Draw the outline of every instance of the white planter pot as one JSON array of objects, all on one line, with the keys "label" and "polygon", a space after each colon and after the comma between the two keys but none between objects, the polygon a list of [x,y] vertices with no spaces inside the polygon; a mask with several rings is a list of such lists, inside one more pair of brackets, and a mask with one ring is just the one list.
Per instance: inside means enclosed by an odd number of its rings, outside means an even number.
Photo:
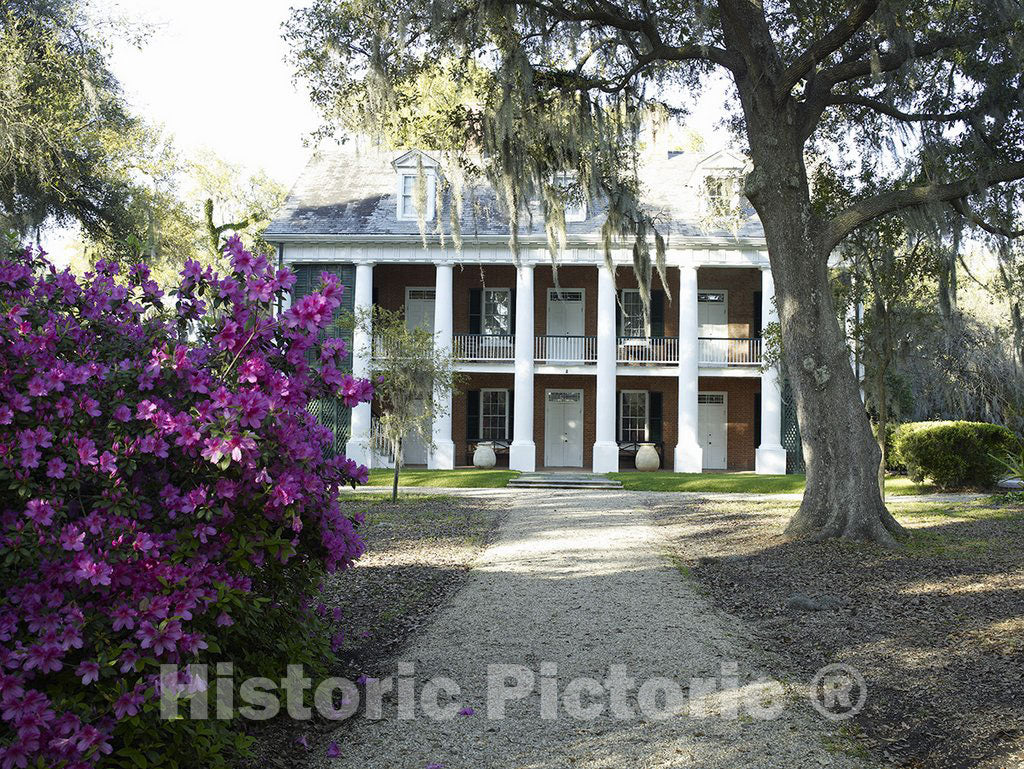
[{"label": "white planter pot", "polygon": [[493,444],[489,442],[483,442],[477,444],[473,457],[473,463],[475,467],[487,469],[492,468],[496,465],[496,456],[493,448]]},{"label": "white planter pot", "polygon": [[635,466],[638,471],[650,472],[658,470],[660,466],[660,458],[655,448],[654,444],[646,443],[640,445],[635,458]]}]

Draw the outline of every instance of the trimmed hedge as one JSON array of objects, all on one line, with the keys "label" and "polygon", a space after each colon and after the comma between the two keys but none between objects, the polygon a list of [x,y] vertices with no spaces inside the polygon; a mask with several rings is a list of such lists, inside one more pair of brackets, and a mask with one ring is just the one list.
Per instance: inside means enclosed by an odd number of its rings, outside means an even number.
[{"label": "trimmed hedge", "polygon": [[928,478],[941,488],[991,487],[1001,475],[1001,464],[994,458],[1004,456],[1014,445],[1015,437],[1009,429],[995,424],[961,421],[907,423],[900,426],[893,436],[894,460],[905,465],[909,476],[918,484]]}]

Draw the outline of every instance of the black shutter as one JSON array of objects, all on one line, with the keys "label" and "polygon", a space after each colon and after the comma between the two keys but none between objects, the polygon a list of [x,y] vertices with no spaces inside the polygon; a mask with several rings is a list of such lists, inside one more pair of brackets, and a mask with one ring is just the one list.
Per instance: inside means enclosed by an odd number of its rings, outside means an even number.
[{"label": "black shutter", "polygon": [[653,443],[661,443],[663,435],[663,404],[662,393],[659,391],[650,391],[648,395],[649,402],[648,405],[649,411],[648,415],[649,435],[649,441]]},{"label": "black shutter", "polygon": [[478,288],[471,288],[469,294],[469,333],[474,334],[482,334],[482,290]]},{"label": "black shutter", "polygon": [[615,315],[615,321],[616,337],[622,336],[622,323],[621,310],[620,306],[622,301],[622,292],[619,290],[616,294],[617,301],[614,309]]},{"label": "black shutter", "polygon": [[504,436],[505,440],[512,441],[514,434],[514,419],[513,396],[513,390],[506,390],[506,406],[508,415],[507,426],[507,434]]},{"label": "black shutter", "polygon": [[616,442],[621,442],[622,438],[621,433],[621,418],[620,414],[621,392],[616,390],[615,397],[615,430]]},{"label": "black shutter", "polygon": [[756,393],[754,397],[754,445],[755,449],[759,448],[761,444],[761,393]]},{"label": "black shutter", "polygon": [[378,305],[378,286],[374,285],[372,289],[372,296],[371,300],[373,305]]},{"label": "black shutter", "polygon": [[651,326],[651,337],[664,337],[665,321],[665,304],[664,300],[665,296],[664,291],[660,290],[653,290],[651,296],[651,306],[650,310]]},{"label": "black shutter", "polygon": [[762,291],[755,291],[753,294],[753,311],[751,329],[751,337],[761,337],[763,333],[762,302]]},{"label": "black shutter", "polygon": [[515,323],[516,319],[516,291],[514,288],[510,290],[510,326],[509,333],[514,335],[516,331]]},{"label": "black shutter", "polygon": [[296,276],[296,281],[292,290],[292,299],[293,303],[312,292],[313,267],[309,265],[298,265],[293,268]]},{"label": "black shutter", "polygon": [[479,433],[480,417],[480,390],[471,390],[466,393],[467,397],[467,441],[477,441],[480,437]]}]

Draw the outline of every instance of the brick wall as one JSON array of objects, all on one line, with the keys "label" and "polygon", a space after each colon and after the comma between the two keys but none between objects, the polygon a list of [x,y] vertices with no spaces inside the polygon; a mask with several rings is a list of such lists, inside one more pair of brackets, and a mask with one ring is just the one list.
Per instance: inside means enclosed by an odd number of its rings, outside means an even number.
[{"label": "brick wall", "polygon": [[[467,402],[465,392],[472,390],[477,390],[491,388],[512,389],[514,385],[514,374],[463,374],[458,393],[453,396],[452,413],[452,439],[455,445],[455,465],[472,465],[472,454],[469,448],[467,438]],[[498,460],[501,465],[508,466],[508,455],[499,455]],[[510,416],[511,416],[513,404],[509,401]]]},{"label": "brick wall", "polygon": [[759,269],[743,268],[730,268],[700,267],[697,274],[699,290],[724,290],[728,292],[728,310],[729,336],[735,338],[745,338],[753,336],[755,332],[752,326],[754,318],[754,293],[761,291],[761,277]]},{"label": "brick wall", "polygon": [[760,391],[760,378],[713,377],[699,377],[699,392],[727,392],[727,465],[729,470],[753,470],[755,466],[754,428],[755,424],[755,397]]},{"label": "brick wall", "polygon": [[[662,429],[662,469],[672,470],[674,461],[674,450],[678,440],[678,424],[677,420],[678,404],[678,379],[674,377],[664,377],[618,376],[615,391],[630,390],[656,391],[662,393],[662,414],[663,418]],[[629,459],[624,454],[620,459],[620,469],[625,470],[634,469]]]},{"label": "brick wall", "polygon": [[434,265],[418,264],[377,264],[373,270],[373,282],[376,305],[393,312],[404,308],[406,287],[426,288],[435,286],[436,277]]}]

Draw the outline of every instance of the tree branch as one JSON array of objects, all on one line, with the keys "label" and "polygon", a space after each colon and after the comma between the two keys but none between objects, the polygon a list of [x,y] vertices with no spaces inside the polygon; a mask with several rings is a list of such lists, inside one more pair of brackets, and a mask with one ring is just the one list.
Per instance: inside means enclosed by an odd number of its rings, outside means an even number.
[{"label": "tree branch", "polygon": [[817,245],[819,253],[827,255],[851,232],[865,223],[883,215],[907,208],[932,203],[948,202],[961,199],[978,190],[1000,183],[1024,179],[1024,160],[996,166],[977,176],[944,183],[934,183],[883,192],[861,200],[846,208],[825,225],[824,232]]},{"label": "tree branch", "polygon": [[958,213],[970,222],[991,234],[1013,239],[1024,237],[1024,229],[1013,230],[987,221],[968,208],[965,199],[962,198],[950,201],[951,207]]},{"label": "tree branch", "polygon": [[781,103],[790,93],[793,87],[811,71],[814,67],[843,46],[870,18],[878,8],[881,0],[861,0],[855,8],[835,26],[820,38],[812,42],[783,72],[776,88],[776,101]]},{"label": "tree branch", "polygon": [[904,122],[944,122],[969,121],[977,112],[973,109],[965,109],[950,113],[907,113],[883,101],[862,96],[842,94],[829,97],[826,101],[826,106],[852,105],[864,107]]}]

